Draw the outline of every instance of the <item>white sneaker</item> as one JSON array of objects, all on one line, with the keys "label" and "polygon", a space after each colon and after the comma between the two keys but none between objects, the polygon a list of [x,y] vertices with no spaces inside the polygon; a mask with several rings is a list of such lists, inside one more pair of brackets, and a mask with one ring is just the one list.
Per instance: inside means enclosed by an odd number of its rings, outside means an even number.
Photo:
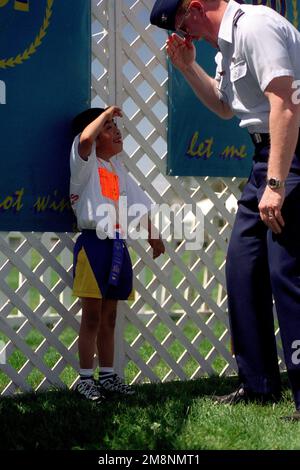
[{"label": "white sneaker", "polygon": [[80,394],[82,397],[92,401],[100,401],[103,397],[103,396],[100,392],[100,391],[95,382],[93,379],[87,379],[83,380],[81,378],[74,388],[74,391]]},{"label": "white sneaker", "polygon": [[102,379],[101,381],[99,378],[97,384],[100,391],[105,392],[105,391],[114,392],[121,393],[119,394],[131,395],[135,394],[135,392],[131,386],[124,383],[124,382],[117,374],[113,374],[106,378]]}]

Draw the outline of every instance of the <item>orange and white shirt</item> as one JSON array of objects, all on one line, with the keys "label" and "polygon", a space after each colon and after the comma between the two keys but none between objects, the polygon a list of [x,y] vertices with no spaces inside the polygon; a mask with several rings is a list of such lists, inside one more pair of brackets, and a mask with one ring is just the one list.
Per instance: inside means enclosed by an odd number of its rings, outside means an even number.
[{"label": "orange and white shirt", "polygon": [[70,160],[71,179],[70,182],[70,196],[72,207],[76,216],[79,229],[96,229],[112,239],[116,235],[110,228],[113,224],[107,224],[107,212],[105,218],[102,208],[109,206],[115,211],[119,208],[119,197],[124,202],[126,197],[126,206],[120,205],[121,210],[127,208],[127,223],[130,224],[133,220],[137,221],[137,212],[129,217],[128,212],[135,204],[139,204],[138,217],[139,219],[150,211],[152,203],[150,199],[145,193],[130,176],[125,167],[118,157],[112,157],[109,162],[96,157],[96,146],[94,142],[91,153],[87,161],[83,160],[78,153],[79,135],[74,139],[71,151]]}]

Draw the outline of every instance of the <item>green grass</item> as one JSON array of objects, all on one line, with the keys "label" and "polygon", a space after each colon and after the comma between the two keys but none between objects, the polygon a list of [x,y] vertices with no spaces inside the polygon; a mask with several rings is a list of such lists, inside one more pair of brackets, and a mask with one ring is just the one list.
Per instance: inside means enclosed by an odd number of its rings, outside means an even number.
[{"label": "green grass", "polygon": [[[172,269],[170,277],[171,281],[173,287],[178,288],[179,285],[185,277],[181,270],[175,264]],[[154,276],[151,270],[147,267],[146,265],[142,271],[143,275],[139,274],[138,277],[146,287],[152,280]],[[216,268],[220,268],[221,264],[224,262],[225,256],[224,252],[221,250],[216,250],[212,257],[213,262]],[[204,282],[204,275],[205,269],[202,265],[197,272],[197,270],[193,270],[193,274],[201,286]],[[181,258],[186,267],[190,268],[191,262],[192,252],[186,252],[188,251],[182,253]],[[218,289],[218,285],[217,283],[211,291],[210,295],[213,301],[217,303]],[[179,303],[175,302],[170,309],[171,313],[175,313],[183,309]],[[189,303],[196,298],[197,294],[196,290],[192,287],[189,296]],[[135,252],[130,248],[130,254],[133,264],[134,265],[137,260],[137,256]],[[148,304],[145,304],[145,309],[151,311],[153,307]],[[193,263],[196,261],[194,259]]]},{"label": "green grass", "polygon": [[277,405],[262,406],[257,404],[229,406],[213,404],[212,395],[227,393],[237,384],[236,379],[211,377],[192,381],[136,386],[136,396],[119,399],[115,398],[107,399],[104,405],[96,405],[78,398],[76,394],[68,391],[49,391],[45,393],[24,395],[0,399],[0,449],[53,450],[65,449],[124,450],[188,450],[245,449],[249,450],[278,449],[300,449],[300,423],[290,423],[282,421],[279,417],[291,413],[293,409],[290,391],[285,391],[283,400]]},{"label": "green grass", "polygon": [[[216,406],[211,398],[212,394],[223,394],[231,391],[237,383],[237,379],[213,377],[184,382],[171,382],[164,384],[147,384],[136,386],[137,396],[119,399],[113,397],[100,406],[81,400],[67,389],[78,375],[71,367],[67,365],[60,377],[66,385],[66,390],[50,390],[44,393],[21,394],[0,399],[0,449],[65,449],[130,450],[134,449],[157,450],[247,449],[251,450],[274,449],[300,449],[300,423],[285,423],[279,418],[292,412],[293,408],[290,390],[285,392],[283,400],[275,406],[241,405],[234,407]],[[20,350],[15,349],[7,361],[18,371],[27,360]],[[43,340],[43,336],[33,328],[24,340],[29,347],[35,350]],[[61,356],[53,347],[48,347],[43,360],[51,369]],[[183,333],[190,342],[198,332],[198,327],[189,319],[182,328]],[[174,360],[178,360],[184,350],[179,341],[175,341],[167,347]],[[138,353],[143,361],[147,361],[154,351],[153,347],[145,341],[139,349]],[[66,328],[60,336],[61,342],[68,347],[77,335],[71,328]],[[34,368],[26,380],[30,386],[36,389],[42,378],[42,374]],[[161,343],[169,332],[167,325],[159,323],[152,333]],[[154,371],[161,380],[170,368],[161,359],[154,367]],[[134,325],[128,325],[125,331],[125,340],[131,344],[139,333]],[[139,369],[130,360],[125,371],[126,381],[131,382]],[[33,309],[39,304],[39,293],[33,287],[29,292],[29,305]],[[199,364],[191,357],[184,366],[187,377],[191,376]],[[8,278],[9,287],[16,289],[18,285],[18,272],[13,267]],[[211,348],[209,340],[203,339],[197,348],[204,358]],[[218,354],[212,364],[216,374],[220,373],[226,363]],[[217,321],[210,327],[217,338],[224,332],[224,325]],[[183,276],[175,266],[171,277],[174,287],[180,283]],[[9,382],[9,378],[0,371],[0,393]],[[223,261],[224,254],[216,251],[214,262],[218,268]],[[146,267],[145,277],[146,285],[152,278],[151,271]],[[36,254],[32,259],[32,270],[37,265],[41,258]],[[56,274],[51,272],[51,287],[59,280]],[[203,283],[203,267],[197,274],[198,282]],[[216,300],[217,286],[211,292],[212,299]],[[183,262],[188,266],[188,254],[184,253]],[[7,342],[8,338],[0,332],[0,340]],[[179,316],[172,315],[173,322],[178,322]],[[174,311],[181,306],[173,304]]]},{"label": "green grass", "polygon": [[[9,357],[7,362],[18,371],[23,366],[27,359],[25,355],[20,350],[15,349]],[[24,339],[25,343],[33,350],[35,350],[43,340],[43,335],[33,328]],[[45,363],[49,368],[53,367],[60,357],[60,354],[53,347],[49,346],[43,357]],[[61,374],[61,378],[66,385],[70,386],[78,375],[71,366],[67,366]],[[27,383],[34,389],[39,385],[44,376],[36,369],[33,369],[26,379]],[[66,347],[69,346],[76,336],[75,331],[71,328],[67,327],[62,333],[59,338]],[[0,393],[10,381],[8,376],[3,372],[0,371]],[[8,338],[0,333],[0,340],[7,342]]]},{"label": "green grass", "polygon": [[[23,353],[16,348],[9,357],[7,362],[18,371],[23,366],[27,359]],[[27,345],[33,350],[37,348],[43,340],[43,335],[36,330],[32,329],[24,339]],[[54,347],[49,346],[43,357],[45,364],[51,369],[61,357]],[[76,371],[70,366],[67,365],[60,377],[65,384],[70,387],[77,375]],[[172,358],[177,361],[185,349],[179,341],[175,340],[167,349]],[[34,390],[38,386],[44,376],[37,369],[33,369],[27,378],[27,382]],[[63,331],[59,337],[60,341],[67,347],[72,343],[76,336],[75,331],[69,327]],[[182,330],[187,339],[191,341],[200,329],[191,321],[187,321]],[[154,351],[154,347],[145,341],[138,352],[142,360],[145,362],[150,358]],[[153,369],[161,381],[169,371],[169,367],[164,361],[160,360]],[[162,323],[159,323],[153,332],[156,339],[161,343],[170,330]],[[135,339],[139,332],[134,325],[129,324],[125,331],[125,340],[130,344]],[[136,365],[130,361],[127,366],[125,372],[126,380],[131,383],[138,371]],[[194,358],[189,358],[183,368],[189,378],[199,365]],[[203,339],[200,343],[197,348],[201,355],[205,357],[212,347],[208,339]],[[217,374],[221,372],[226,363],[222,356],[216,355],[213,365],[213,369]],[[9,378],[5,373],[0,371],[0,394],[9,382]],[[223,332],[225,328],[221,322],[216,322],[212,329],[216,337],[219,337]],[[0,333],[0,340],[7,342],[9,339]],[[174,322],[179,318],[174,317]]]},{"label": "green grass", "polygon": [[[29,306],[33,311],[39,305],[40,301],[40,295],[38,290],[31,286],[28,290],[28,297],[27,301]],[[12,290],[16,291],[19,285],[19,272],[16,267],[12,267],[7,277],[7,284]],[[39,253],[35,250],[31,248],[31,257],[28,265],[32,271],[34,270],[43,259]],[[50,286],[48,286],[50,289],[54,287],[57,282],[58,282],[59,278],[58,274],[53,270],[51,268],[50,275]],[[17,314],[17,309],[13,308],[10,314]],[[58,255],[57,260],[58,258],[58,262],[60,258]]]}]

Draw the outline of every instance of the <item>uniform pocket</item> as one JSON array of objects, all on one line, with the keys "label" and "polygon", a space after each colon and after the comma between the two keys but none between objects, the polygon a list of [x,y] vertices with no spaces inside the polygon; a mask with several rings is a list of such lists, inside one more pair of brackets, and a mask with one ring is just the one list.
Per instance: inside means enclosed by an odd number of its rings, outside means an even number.
[{"label": "uniform pocket", "polygon": [[233,107],[238,109],[242,106],[250,110],[254,108],[266,100],[261,90],[257,81],[250,71],[247,62],[244,60],[240,60],[236,62],[231,64],[230,69],[230,80],[234,94],[234,105]]},{"label": "uniform pocket", "polygon": [[247,72],[247,65],[245,61],[241,61],[230,66],[230,81],[233,83],[242,78],[246,76]]}]

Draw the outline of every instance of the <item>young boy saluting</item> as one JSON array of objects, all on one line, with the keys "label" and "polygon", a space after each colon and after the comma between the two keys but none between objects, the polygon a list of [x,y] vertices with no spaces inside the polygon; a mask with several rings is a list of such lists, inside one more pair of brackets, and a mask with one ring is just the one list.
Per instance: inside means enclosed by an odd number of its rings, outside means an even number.
[{"label": "young boy saluting", "polygon": [[[164,244],[151,224],[147,214],[151,206],[151,201],[136,183],[131,179],[122,163],[115,156],[123,150],[123,143],[121,133],[113,118],[122,117],[121,109],[113,105],[107,109],[95,108],[87,109],[73,120],[73,128],[75,137],[71,152],[71,171],[70,194],[72,206],[76,216],[78,227],[81,231],[74,248],[74,280],[73,293],[82,299],[82,316],[78,342],[80,366],[80,379],[74,389],[84,397],[94,401],[100,400],[104,392],[110,391],[126,394],[134,393],[133,389],[122,381],[113,369],[114,351],[114,334],[118,300],[127,300],[132,290],[132,265],[126,244],[122,237],[124,233],[120,224],[119,203],[120,196],[127,198],[127,207],[137,203],[144,207],[144,212],[141,216],[149,230],[149,242],[153,250],[153,259],[165,252]],[[97,345],[100,369],[99,381],[94,380],[93,362],[95,350]],[[111,217],[111,223],[104,222],[102,208],[111,208],[115,217]],[[152,238],[154,231],[156,236]]]}]

